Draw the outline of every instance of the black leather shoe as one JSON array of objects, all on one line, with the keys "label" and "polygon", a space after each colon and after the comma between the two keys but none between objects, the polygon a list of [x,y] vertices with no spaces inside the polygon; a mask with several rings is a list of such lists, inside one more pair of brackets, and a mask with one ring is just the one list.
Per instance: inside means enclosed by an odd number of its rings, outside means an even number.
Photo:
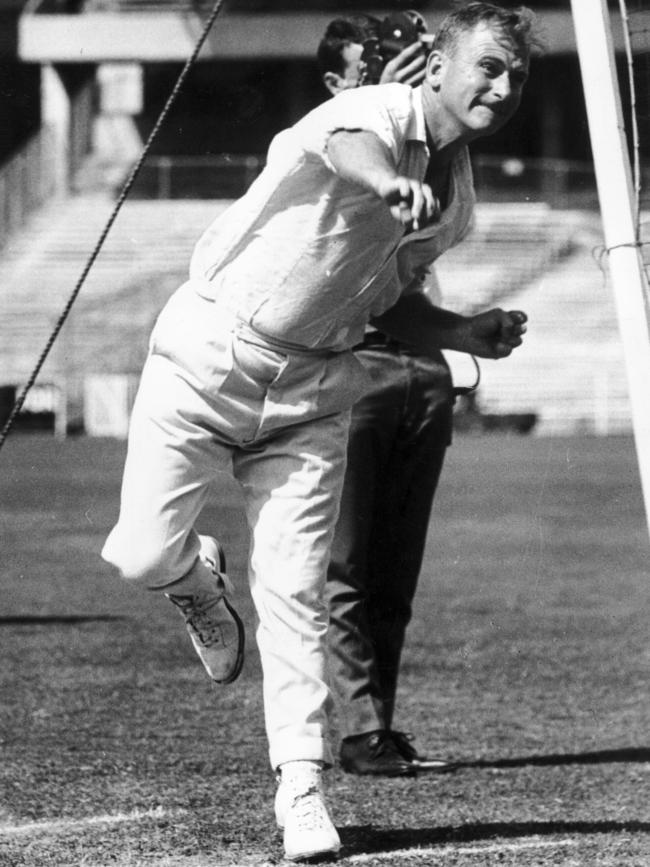
[{"label": "black leather shoe", "polygon": [[377,731],[371,733],[350,737],[343,740],[340,751],[340,761],[342,769],[349,773],[360,775],[378,775],[394,777],[401,776],[413,776],[416,772],[416,768],[413,763],[405,759],[398,749],[390,733],[386,731]]},{"label": "black leather shoe", "polygon": [[445,773],[455,770],[459,767],[460,763],[451,761],[438,757],[424,757],[419,754],[413,745],[413,735],[406,733],[391,731],[390,736],[394,744],[396,749],[403,759],[410,763],[414,768],[416,772],[422,772]]}]

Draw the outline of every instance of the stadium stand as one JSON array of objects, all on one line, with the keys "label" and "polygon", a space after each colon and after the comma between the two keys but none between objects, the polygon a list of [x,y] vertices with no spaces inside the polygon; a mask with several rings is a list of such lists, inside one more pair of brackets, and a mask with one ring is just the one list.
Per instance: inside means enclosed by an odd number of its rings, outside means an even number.
[{"label": "stadium stand", "polygon": [[[523,347],[506,362],[481,362],[482,378],[478,401],[482,411],[489,414],[536,413],[538,433],[564,433],[574,430],[608,433],[629,430],[630,422],[622,354],[611,293],[591,251],[602,241],[597,214],[557,211],[542,206],[480,204],[477,210],[475,230],[466,242],[441,259],[438,268],[447,306],[465,312],[494,304],[528,311],[530,330]],[[81,383],[89,376],[125,375],[136,379],[145,355],[149,331],[164,301],[185,278],[192,248],[201,231],[228,202],[209,200],[128,200],[118,217],[40,376],[41,383]],[[23,230],[6,246],[0,259],[0,368],[3,372],[0,386],[20,385],[28,376],[81,273],[114,204],[107,193],[97,193],[53,201],[34,215]]]},{"label": "stadium stand", "polygon": [[445,302],[451,307],[464,313],[471,313],[497,303],[509,296],[522,285],[526,285],[568,254],[572,247],[574,232],[580,227],[580,216],[554,211],[545,204],[484,204],[478,208],[475,229],[465,241],[445,254],[436,267],[444,289]]},{"label": "stadium stand", "polygon": [[[70,318],[42,373],[48,378],[65,372],[137,373],[144,357],[147,336],[158,309],[185,277],[193,243],[221,205],[215,202],[186,200],[177,202],[137,201],[126,203],[112,228],[78,298]],[[32,218],[25,228],[3,251],[0,268],[3,317],[0,326],[0,363],[5,382],[19,382],[25,379],[76,283],[114,205],[106,194],[52,201]]]},{"label": "stadium stand", "polygon": [[602,435],[626,433],[631,430],[631,416],[622,343],[618,330],[614,298],[611,287],[606,281],[606,258],[600,258],[602,239],[598,215],[569,215],[581,221],[583,227],[575,229],[572,252],[508,298],[508,307],[525,309],[529,316],[529,330],[523,345],[506,363],[481,362],[480,409],[488,414],[536,412],[538,420],[534,431],[541,435],[581,432]]}]

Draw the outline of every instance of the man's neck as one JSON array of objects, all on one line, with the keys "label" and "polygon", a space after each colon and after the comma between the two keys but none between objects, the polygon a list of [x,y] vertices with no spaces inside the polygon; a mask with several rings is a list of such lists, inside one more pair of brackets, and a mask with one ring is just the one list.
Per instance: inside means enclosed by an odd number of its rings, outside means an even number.
[{"label": "man's neck", "polygon": [[432,129],[431,118],[436,114],[434,106],[434,95],[430,87],[425,82],[421,89],[422,106],[424,115],[427,147],[429,152],[429,160],[424,180],[431,188],[433,193],[439,201],[443,211],[447,205],[449,193],[451,164],[457,153],[461,150],[463,145],[452,140],[448,144],[444,144],[441,136],[435,138]]},{"label": "man's neck", "polygon": [[422,104],[426,129],[427,143],[431,156],[431,160],[440,166],[449,166],[453,159],[468,143],[467,137],[460,133],[455,125],[443,116],[436,93],[430,85],[425,81],[422,86]]}]

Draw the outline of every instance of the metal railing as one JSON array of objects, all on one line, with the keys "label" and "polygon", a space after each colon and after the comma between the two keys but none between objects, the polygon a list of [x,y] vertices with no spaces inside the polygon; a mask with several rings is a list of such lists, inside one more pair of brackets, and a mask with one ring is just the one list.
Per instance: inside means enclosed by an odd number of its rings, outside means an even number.
[{"label": "metal railing", "polygon": [[137,198],[171,199],[175,198],[236,198],[243,194],[264,167],[265,161],[264,157],[255,155],[214,155],[202,157],[169,156],[149,157],[141,169],[131,191],[131,196]]},{"label": "metal railing", "polygon": [[[557,209],[593,209],[598,207],[597,191],[593,166],[589,163],[556,159],[523,159],[516,157],[497,157],[478,155],[473,160],[475,181],[479,199],[483,201],[520,201],[545,202]],[[243,194],[264,167],[264,157],[257,155],[218,155],[202,157],[170,156],[149,157],[142,169],[132,192],[134,196],[144,198],[235,198]]]},{"label": "metal railing", "polygon": [[598,207],[597,189],[594,168],[592,163],[553,158],[496,157],[478,154],[473,160],[474,179],[479,199],[486,201],[544,202],[556,209],[594,209]]}]

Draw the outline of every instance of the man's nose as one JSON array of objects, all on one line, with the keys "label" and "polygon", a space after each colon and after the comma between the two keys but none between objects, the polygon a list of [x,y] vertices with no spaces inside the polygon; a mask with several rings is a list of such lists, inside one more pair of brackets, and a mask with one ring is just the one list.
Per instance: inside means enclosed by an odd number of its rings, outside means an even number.
[{"label": "man's nose", "polygon": [[512,95],[512,88],[509,75],[507,72],[503,72],[500,76],[493,81],[493,95],[501,100],[507,100]]}]

